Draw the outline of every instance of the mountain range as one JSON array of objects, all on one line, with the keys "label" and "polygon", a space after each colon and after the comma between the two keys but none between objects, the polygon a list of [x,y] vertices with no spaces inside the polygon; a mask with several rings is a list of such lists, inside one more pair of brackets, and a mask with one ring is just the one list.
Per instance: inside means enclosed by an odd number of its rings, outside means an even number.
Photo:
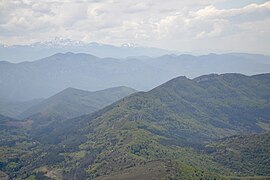
[{"label": "mountain range", "polygon": [[108,57],[119,58],[123,58],[135,56],[148,56],[152,57],[163,56],[161,55],[176,53],[175,51],[171,51],[157,48],[147,47],[143,47],[130,43],[126,43],[120,46],[115,46],[106,44],[102,44],[93,42],[91,43],[87,43],[80,41],[75,41],[70,39],[56,38],[51,41],[41,42],[37,42],[32,44],[26,45],[14,45],[8,46],[4,45],[0,45],[0,61],[20,62],[25,61],[32,61],[53,55],[53,54],[60,53],[72,52],[77,53],[86,53],[103,58]]},{"label": "mountain range", "polygon": [[261,73],[269,72],[270,68],[270,56],[247,54],[212,54],[200,56],[184,55],[167,55],[154,58],[148,57],[135,57],[123,59],[107,58],[100,58],[88,54],[58,53],[58,54],[32,62],[12,63],[4,61],[0,62],[0,98],[5,98],[14,101],[28,101],[35,99],[47,98],[68,87],[73,87],[79,89],[84,89],[90,91],[95,91],[112,87],[125,86],[140,90],[147,91],[175,77],[183,75],[192,78],[202,75],[212,73],[231,73],[235,72],[250,75]]},{"label": "mountain range", "polygon": [[[38,133],[30,133],[36,128],[32,126],[25,131],[21,128],[16,131],[12,131],[13,136],[4,136],[1,148],[5,157],[1,159],[1,170],[12,178],[19,177],[23,178],[80,179],[196,179],[227,179],[254,176],[261,178],[266,178],[270,176],[269,147],[270,103],[270,74],[247,76],[240,74],[229,73],[220,75],[214,74],[206,75],[191,79],[181,76],[173,79],[147,92],[138,92],[130,95],[102,109],[87,115],[52,122]],[[12,144],[12,138],[21,143]],[[7,133],[5,130],[0,133]]]}]

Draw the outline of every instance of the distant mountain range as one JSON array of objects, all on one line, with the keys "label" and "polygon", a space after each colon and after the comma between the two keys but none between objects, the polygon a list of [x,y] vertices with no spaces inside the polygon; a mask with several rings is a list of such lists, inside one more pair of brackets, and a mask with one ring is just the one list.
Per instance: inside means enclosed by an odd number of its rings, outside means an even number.
[{"label": "distant mountain range", "polygon": [[50,56],[57,53],[64,53],[68,52],[81,53],[86,53],[103,58],[106,57],[120,58],[124,58],[132,56],[148,56],[152,57],[163,56],[161,55],[176,53],[175,51],[171,51],[157,48],[143,47],[137,46],[131,43],[126,43],[121,46],[116,46],[91,42],[93,43],[86,43],[79,41],[70,40],[70,39],[55,38],[54,40],[45,42],[39,42],[28,45],[16,45],[10,46],[0,45],[0,61],[20,62],[25,61],[31,61],[39,59]]},{"label": "distant mountain range", "polygon": [[270,56],[247,54],[211,54],[202,56],[182,55],[167,55],[154,58],[146,57],[136,57],[123,59],[107,58],[100,58],[87,54],[59,53],[52,56],[33,62],[24,62],[15,64],[4,61],[0,62],[0,98],[5,98],[14,101],[28,101],[34,99],[47,98],[52,95],[63,90],[68,87],[72,87],[91,91],[95,91],[112,87],[125,86],[140,90],[146,91],[159,85],[175,77],[183,75],[192,78],[205,74],[214,73],[240,73],[248,75],[270,72]]}]

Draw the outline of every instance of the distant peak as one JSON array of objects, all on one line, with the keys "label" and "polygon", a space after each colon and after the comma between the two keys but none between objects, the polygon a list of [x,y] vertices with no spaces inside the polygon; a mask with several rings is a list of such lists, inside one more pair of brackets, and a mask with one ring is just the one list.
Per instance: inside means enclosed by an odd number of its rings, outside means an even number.
[{"label": "distant peak", "polygon": [[138,47],[136,44],[132,43],[125,43],[120,46],[122,47],[131,48]]},{"label": "distant peak", "polygon": [[71,87],[69,87],[65,89],[61,92],[68,92],[79,91],[83,91],[83,90]]},{"label": "distant peak", "polygon": [[177,55],[173,54],[167,54],[159,57],[161,58],[165,58],[178,57]]},{"label": "distant peak", "polygon": [[208,56],[218,56],[218,54],[214,53],[209,53]]},{"label": "distant peak", "polygon": [[134,89],[126,86],[116,86],[118,87],[114,87],[103,89],[104,90],[95,91],[97,92],[112,91],[127,90],[136,92],[138,91]]},{"label": "distant peak", "polygon": [[90,54],[82,53],[80,53],[66,52],[64,53],[57,53],[51,56],[57,56],[55,57],[60,56],[60,57],[65,56],[77,56],[78,55],[79,56],[80,55],[92,57],[97,57]]},{"label": "distant peak", "polygon": [[165,83],[166,84],[175,83],[185,81],[187,81],[185,80],[192,81],[189,79],[185,76],[179,76],[177,77],[172,79]]},{"label": "distant peak", "polygon": [[247,76],[242,74],[236,73],[228,73],[224,74],[212,74],[200,76],[196,78],[192,79],[198,83],[203,82],[218,80],[223,79],[232,78],[236,78],[249,77]]},{"label": "distant peak", "polygon": [[0,64],[13,64],[7,61],[0,61]]},{"label": "distant peak", "polygon": [[195,78],[193,79],[197,82],[206,81],[208,80],[217,78],[219,75],[217,74],[212,73],[214,74],[203,75]]},{"label": "distant peak", "polygon": [[68,52],[64,53],[57,53],[54,55],[58,56],[69,55],[73,55],[75,54],[71,52]]},{"label": "distant peak", "polygon": [[65,55],[74,55],[74,53],[70,52],[66,52]]},{"label": "distant peak", "polygon": [[160,90],[164,90],[166,91],[171,89],[188,88],[193,82],[193,81],[185,76],[181,76],[174,78],[155,88],[150,91],[153,92],[157,91],[158,92]]},{"label": "distant peak", "polygon": [[180,76],[178,77],[177,77],[171,80],[177,81],[175,80],[185,80],[189,79],[185,76]]},{"label": "distant peak", "polygon": [[58,47],[75,46],[81,46],[85,44],[84,42],[70,39],[69,38],[65,38],[55,37],[55,38],[49,41],[39,42],[37,42],[30,45],[33,47],[45,46],[48,47]]},{"label": "distant peak", "polygon": [[92,93],[89,91],[83,90],[71,87],[69,87],[65,89],[56,94],[56,96],[59,95],[73,94],[76,93]]},{"label": "distant peak", "polygon": [[76,90],[78,89],[71,87],[69,87],[65,89],[63,90]]},{"label": "distant peak", "polygon": [[101,46],[104,45],[96,42],[92,42],[88,44],[91,46]]}]

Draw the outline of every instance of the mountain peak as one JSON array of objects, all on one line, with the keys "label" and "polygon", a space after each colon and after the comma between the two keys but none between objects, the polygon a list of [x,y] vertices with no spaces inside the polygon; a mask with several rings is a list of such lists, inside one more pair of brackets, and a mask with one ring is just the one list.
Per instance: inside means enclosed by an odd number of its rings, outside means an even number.
[{"label": "mountain peak", "polygon": [[185,76],[179,76],[175,78],[174,78],[169,81],[165,83],[165,85],[168,84],[181,83],[179,82],[192,81],[190,79]]},{"label": "mountain peak", "polygon": [[70,39],[69,38],[65,38],[55,37],[53,40],[41,42],[37,42],[30,45],[30,46],[35,47],[44,47],[42,46],[49,47],[62,47],[77,46],[81,46],[85,44],[84,42]]},{"label": "mountain peak", "polygon": [[29,117],[33,118],[33,115],[39,115],[35,118],[41,118],[39,114],[43,115],[47,117],[56,117],[60,119],[63,118],[70,118],[78,116],[85,114],[91,113],[104,107],[118,100],[137,91],[127,87],[119,87],[102,90],[93,92],[74,88],[72,87],[68,87],[60,92],[46,99],[35,106],[31,107],[21,114],[21,118],[25,118]]},{"label": "mountain peak", "polygon": [[65,89],[53,96],[64,96],[74,94],[79,94],[77,93],[82,94],[89,94],[93,92],[89,91],[88,91],[75,88],[71,87],[69,87]]},{"label": "mountain peak", "polygon": [[57,53],[51,56],[66,56],[75,55],[75,53],[71,52],[67,52],[63,53]]},{"label": "mountain peak", "polygon": [[217,74],[208,74],[210,75],[205,75],[195,78],[194,77],[194,81],[198,82],[196,83],[203,82],[215,79],[220,75]]},{"label": "mountain peak", "polygon": [[154,92],[155,91],[157,92],[165,90],[166,92],[169,88],[169,90],[178,90],[183,88],[187,88],[193,83],[195,83],[190,79],[189,79],[185,76],[181,76],[177,77],[169,81],[168,81],[161,85],[151,90],[150,92]]},{"label": "mountain peak", "polygon": [[99,59],[99,58],[93,55],[84,53],[76,53],[70,52],[67,52],[63,53],[57,53],[48,57],[38,60],[36,61],[40,61],[55,60],[64,60],[62,61],[68,60],[72,60],[76,61],[83,60],[94,60]]},{"label": "mountain peak", "polygon": [[125,43],[120,46],[126,48],[131,48],[138,47],[136,44],[132,43]]}]

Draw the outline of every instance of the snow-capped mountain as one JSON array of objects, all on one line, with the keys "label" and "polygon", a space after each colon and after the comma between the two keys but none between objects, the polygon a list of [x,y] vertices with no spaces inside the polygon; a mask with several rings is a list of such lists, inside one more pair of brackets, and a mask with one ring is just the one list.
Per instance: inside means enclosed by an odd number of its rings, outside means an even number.
[{"label": "snow-capped mountain", "polygon": [[69,39],[59,38],[61,37],[55,37],[53,40],[49,41],[41,42],[37,42],[29,45],[32,47],[66,47],[79,46],[83,46],[87,44],[82,41],[73,40]]},{"label": "snow-capped mountain", "polygon": [[37,42],[32,44],[26,45],[16,45],[10,46],[0,45],[0,61],[18,62],[27,61],[33,61],[39,59],[58,53],[74,52],[75,53],[86,53],[101,57],[124,58],[128,57],[141,56],[148,56],[152,57],[163,56],[161,55],[176,53],[172,51],[156,48],[146,47],[142,47],[136,44],[132,43],[126,43],[121,46],[115,46],[106,44],[102,44],[94,42],[88,42],[90,43],[70,39],[66,39],[57,37],[50,41],[41,42]]}]

